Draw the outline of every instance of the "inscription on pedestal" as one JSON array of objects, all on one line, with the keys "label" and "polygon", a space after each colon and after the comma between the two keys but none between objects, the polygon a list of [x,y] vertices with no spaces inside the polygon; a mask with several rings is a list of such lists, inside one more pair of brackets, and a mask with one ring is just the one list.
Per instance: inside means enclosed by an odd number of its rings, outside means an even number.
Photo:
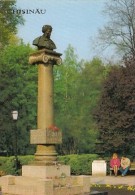
[{"label": "inscription on pedestal", "polygon": [[53,131],[48,129],[45,130],[39,129],[35,130],[31,130],[30,143],[33,144],[61,144],[62,142],[62,132],[61,130],[57,131]]}]

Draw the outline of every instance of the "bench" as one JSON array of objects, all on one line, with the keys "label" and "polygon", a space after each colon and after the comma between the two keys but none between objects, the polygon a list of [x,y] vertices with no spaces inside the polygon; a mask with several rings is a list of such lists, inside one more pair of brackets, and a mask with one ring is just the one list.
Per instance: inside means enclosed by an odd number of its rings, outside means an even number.
[{"label": "bench", "polygon": [[[135,171],[135,163],[131,163],[129,170],[131,171]],[[113,168],[110,167],[110,177],[112,174]],[[119,168],[118,169],[119,171]]]}]

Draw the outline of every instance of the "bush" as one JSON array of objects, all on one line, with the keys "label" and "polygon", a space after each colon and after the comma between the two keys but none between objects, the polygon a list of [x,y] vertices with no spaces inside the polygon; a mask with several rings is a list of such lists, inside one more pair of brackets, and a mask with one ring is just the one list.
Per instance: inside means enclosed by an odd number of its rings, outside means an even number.
[{"label": "bush", "polygon": [[0,171],[2,166],[7,160],[7,157],[2,157],[4,156],[0,157]]},{"label": "bush", "polygon": [[[10,175],[14,175],[18,174],[16,172],[15,161],[15,157],[13,156],[9,156],[11,157],[0,157],[0,169],[2,172],[3,170],[5,174]],[[22,165],[26,165],[35,158],[33,157],[35,156],[29,155],[25,156],[18,156],[18,159],[20,163],[20,166]],[[21,171],[21,167],[19,167],[18,168],[18,173],[22,172]]]},{"label": "bush", "polygon": [[7,158],[5,157],[0,157],[0,176],[2,176],[6,174],[5,169],[4,171],[3,166],[6,162]]},{"label": "bush", "polygon": [[25,156],[19,156],[19,158],[21,165],[26,165],[30,163],[34,160],[34,155],[29,155]]},{"label": "bush", "polygon": [[[94,160],[98,159],[98,155],[94,154],[80,154],[82,155],[73,154],[75,155],[71,154],[73,155],[58,156],[58,161],[59,161],[63,163],[61,164],[70,165],[71,169],[71,174],[76,175],[90,175],[92,172],[92,164],[93,160]],[[10,156],[12,157],[0,157],[0,161],[1,167],[0,165],[0,170],[4,171],[7,174],[16,175],[15,164],[15,160],[14,156]],[[18,156],[18,160],[19,160],[21,165],[26,165],[33,161],[34,159],[34,155],[28,155],[26,156]],[[18,168],[18,172],[20,173],[20,171]]]},{"label": "bush", "polygon": [[14,175],[15,173],[14,159],[15,159],[12,155],[11,157],[7,157],[7,160],[3,166],[4,170],[6,173],[7,174],[9,174]]},{"label": "bush", "polygon": [[68,155],[62,156],[58,156],[58,161],[60,161],[65,164],[71,166],[71,174],[78,175],[90,175],[92,172],[92,164],[93,160],[94,160],[98,159],[98,155],[94,154],[83,154],[79,155],[75,154],[76,155]]}]

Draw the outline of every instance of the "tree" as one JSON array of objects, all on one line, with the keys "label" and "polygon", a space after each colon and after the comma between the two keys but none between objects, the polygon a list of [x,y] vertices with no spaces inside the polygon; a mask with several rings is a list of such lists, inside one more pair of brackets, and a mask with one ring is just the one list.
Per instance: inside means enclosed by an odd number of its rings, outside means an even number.
[{"label": "tree", "polygon": [[26,154],[31,153],[32,148],[29,143],[29,129],[36,127],[36,114],[37,80],[37,75],[36,66],[30,66],[28,63],[28,57],[32,49],[27,45],[22,43],[19,45],[11,45],[4,48],[0,55],[1,60],[0,63],[0,90],[1,88],[0,97],[0,108],[1,106],[0,113],[0,132],[1,136],[0,143],[0,150],[7,150],[8,154],[13,155],[14,153],[14,128],[13,120],[11,115],[11,111],[18,110],[19,116],[17,121],[18,139],[18,154]]},{"label": "tree", "polygon": [[104,49],[105,49],[111,46],[114,46],[116,50],[119,54],[121,53],[122,55],[135,56],[135,0],[111,0],[113,1],[108,1],[106,4],[104,11],[105,14],[109,19],[108,23],[102,28],[99,30],[99,34],[98,39],[99,39],[98,44],[98,48],[100,44]]},{"label": "tree", "polygon": [[17,25],[19,24],[23,24],[24,20],[23,21],[22,15],[13,13],[13,10],[16,9],[16,0],[9,1],[3,0],[1,0],[0,3],[0,25],[1,29],[0,34],[0,47],[3,47],[8,44],[11,37],[17,33]]},{"label": "tree", "polygon": [[63,143],[59,148],[58,152],[62,154],[85,153],[94,152],[94,146],[97,135],[97,131],[96,125],[92,118],[92,111],[95,106],[98,99],[100,93],[101,83],[102,80],[106,74],[106,69],[104,65],[103,67],[102,61],[98,59],[94,59],[90,62],[78,62],[77,57],[71,45],[70,44],[65,53],[65,57],[63,63],[60,67],[54,69],[56,74],[54,76],[55,80],[54,85],[55,83],[55,116],[57,125],[62,129],[63,133]]},{"label": "tree", "polygon": [[113,67],[104,83],[103,88],[102,95],[96,110],[95,114],[95,118],[97,122],[100,133],[101,138],[104,142],[103,149],[107,153],[116,151],[121,153],[123,152],[133,154],[133,149],[135,146],[135,110],[135,76],[134,78],[135,70],[135,61],[127,61],[126,63],[125,61],[125,66],[115,66]]},{"label": "tree", "polygon": [[54,69],[55,71],[55,83],[54,81],[55,87],[54,97],[55,101],[55,114],[56,122],[61,129],[62,127],[63,133],[63,142],[61,146],[59,147],[59,151],[63,154],[77,153],[78,149],[78,140],[77,136],[79,135],[79,129],[77,135],[77,129],[75,125],[76,121],[77,106],[76,101],[78,94],[76,93],[77,87],[78,76],[79,74],[78,70],[80,65],[79,64],[77,60],[77,56],[74,51],[74,49],[70,44],[65,52],[65,58],[64,56],[63,64],[59,67]]},{"label": "tree", "polygon": [[79,149],[81,152],[90,153],[95,152],[95,143],[98,136],[98,131],[97,126],[94,120],[93,121],[93,116],[92,114],[100,96],[102,83],[105,78],[107,74],[108,70],[109,67],[105,66],[104,65],[102,61],[98,58],[93,58],[93,60],[89,62],[84,62],[84,64],[81,69],[77,93],[79,96],[77,102],[79,106],[78,113],[79,113],[78,120],[79,118],[78,124],[78,128],[80,128],[81,134],[80,138]]}]

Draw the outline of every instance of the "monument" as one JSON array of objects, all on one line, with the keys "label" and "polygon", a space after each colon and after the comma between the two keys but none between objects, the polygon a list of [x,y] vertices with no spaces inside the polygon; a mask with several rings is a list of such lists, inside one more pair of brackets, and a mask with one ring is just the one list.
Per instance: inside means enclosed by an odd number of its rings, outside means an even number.
[{"label": "monument", "polygon": [[31,130],[30,135],[30,143],[38,145],[37,146],[34,160],[31,164],[22,166],[22,176],[19,177],[15,176],[6,176],[3,178],[4,182],[3,182],[2,186],[4,190],[7,194],[30,195],[80,195],[84,195],[89,194],[90,188],[90,180],[89,176],[70,176],[70,166],[66,165],[60,164],[57,160],[56,144],[62,144],[62,132],[60,128],[56,126],[55,122],[54,111],[53,91],[54,89],[53,68],[57,65],[61,65],[62,61],[61,56],[62,54],[53,51],[56,47],[54,42],[50,39],[52,28],[50,25],[44,25],[42,28],[43,35],[37,38],[33,41],[33,45],[37,46],[38,50],[34,53],[30,55],[29,60],[29,64],[38,66],[38,94],[37,125],[37,129]]}]

